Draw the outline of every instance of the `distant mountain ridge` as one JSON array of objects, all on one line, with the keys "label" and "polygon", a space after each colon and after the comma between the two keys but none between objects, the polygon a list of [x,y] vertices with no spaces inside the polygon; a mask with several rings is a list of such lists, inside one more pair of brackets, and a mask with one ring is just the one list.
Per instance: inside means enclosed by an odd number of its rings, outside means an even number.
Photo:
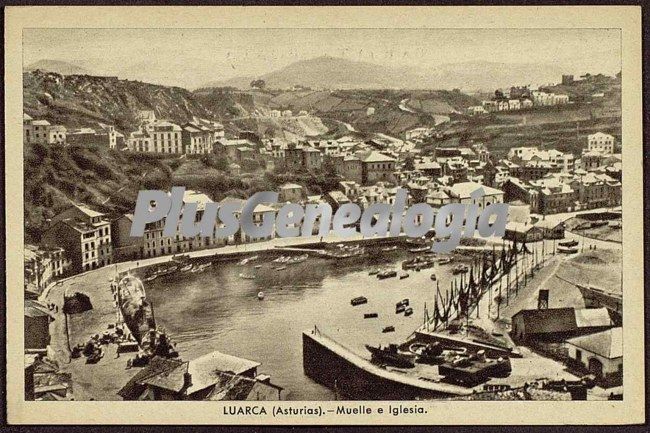
[{"label": "distant mountain ridge", "polygon": [[[580,70],[580,66],[571,63],[570,59],[562,59],[555,64],[535,63],[508,63],[476,61],[443,64],[429,69],[407,66],[400,67],[388,66],[327,56],[322,56],[316,58],[298,61],[280,69],[257,77],[245,76],[207,83],[200,87],[236,87],[242,89],[248,89],[252,80],[263,79],[269,88],[287,89],[297,85],[320,89],[436,89],[491,90],[515,85],[559,83],[562,74],[571,73],[576,69]],[[586,69],[583,72],[602,72],[612,74],[618,71],[614,61],[603,62],[601,71]]]}]

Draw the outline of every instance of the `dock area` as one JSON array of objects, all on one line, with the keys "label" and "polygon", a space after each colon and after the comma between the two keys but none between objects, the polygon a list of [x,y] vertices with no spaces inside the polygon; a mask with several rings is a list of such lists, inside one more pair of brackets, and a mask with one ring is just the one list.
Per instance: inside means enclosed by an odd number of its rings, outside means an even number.
[{"label": "dock area", "polygon": [[342,398],[387,400],[394,399],[416,399],[439,398],[472,394],[472,389],[442,382],[437,375],[427,375],[422,371],[412,371],[406,372],[396,368],[386,369],[378,366],[348,349],[321,333],[316,329],[302,333],[303,345],[303,366],[306,375],[317,382],[334,389]]}]

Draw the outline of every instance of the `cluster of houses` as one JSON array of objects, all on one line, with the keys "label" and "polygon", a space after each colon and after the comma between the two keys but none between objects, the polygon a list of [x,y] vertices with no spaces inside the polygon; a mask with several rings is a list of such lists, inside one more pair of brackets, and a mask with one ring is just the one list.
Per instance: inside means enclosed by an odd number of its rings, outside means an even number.
[{"label": "cluster of houses", "polygon": [[127,149],[131,151],[165,154],[208,154],[213,152],[215,144],[225,136],[223,125],[213,121],[197,118],[190,122],[179,125],[169,121],[156,119],[155,113],[149,111],[140,115],[141,122],[138,130],[131,132],[127,141]]},{"label": "cluster of houses", "polygon": [[[623,371],[623,338],[620,315],[603,306],[595,308],[578,308],[570,307],[548,308],[548,299],[543,302],[539,302],[538,309],[524,309],[512,316],[512,338],[519,343],[534,347],[539,351],[566,363],[567,367],[577,375],[592,374],[599,385],[608,388],[622,385]],[[545,293],[548,297],[548,290],[540,290]]]},{"label": "cluster of houses", "polygon": [[622,196],[622,184],[621,155],[614,153],[614,136],[598,132],[587,137],[587,145],[579,159],[575,160],[573,155],[560,152],[556,150],[541,150],[535,147],[521,147],[511,149],[507,160],[499,161],[494,182],[504,191],[506,202],[521,202],[530,206],[531,212],[545,214],[569,212],[596,208],[621,206]]},{"label": "cluster of houses", "polygon": [[212,153],[216,143],[224,138],[224,128],[219,122],[196,118],[189,122],[179,125],[169,121],[157,119],[154,112],[148,110],[139,112],[136,117],[140,123],[138,129],[130,133],[127,138],[113,126],[100,123],[94,128],[87,127],[70,130],[62,125],[53,125],[46,120],[40,119],[36,120],[27,114],[23,114],[23,140],[24,144],[77,145],[96,145],[118,150],[127,150],[135,152],[143,152],[169,154],[203,154]]},{"label": "cluster of houses", "polygon": [[497,91],[494,97],[489,100],[483,100],[481,105],[471,106],[466,109],[466,114],[473,116],[493,112],[516,111],[530,109],[534,107],[553,106],[569,104],[570,100],[568,94],[559,94],[538,89],[538,90],[531,91],[527,86],[521,87],[513,87],[508,91]]}]

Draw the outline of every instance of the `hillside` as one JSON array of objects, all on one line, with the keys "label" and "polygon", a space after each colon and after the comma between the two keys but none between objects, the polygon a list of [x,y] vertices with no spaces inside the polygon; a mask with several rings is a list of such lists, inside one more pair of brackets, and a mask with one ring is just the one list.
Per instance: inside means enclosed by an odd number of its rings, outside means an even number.
[{"label": "hillside", "polygon": [[113,124],[121,131],[132,131],[137,125],[135,116],[139,110],[154,110],[158,118],[164,118],[177,122],[189,121],[194,116],[213,118],[214,113],[202,105],[190,91],[181,88],[161,86],[135,81],[122,80],[112,77],[98,77],[86,75],[63,75],[39,70],[23,73],[24,111],[35,118],[42,118],[54,123],[63,124],[70,127],[89,126],[99,122]]},{"label": "hillside", "polygon": [[48,220],[73,202],[83,202],[98,210],[111,215],[133,212],[138,192],[143,189],[161,189],[168,190],[173,186],[185,186],[190,189],[198,189],[217,199],[233,194],[244,197],[250,194],[251,189],[256,191],[264,189],[264,184],[256,181],[260,175],[254,168],[250,174],[237,178],[229,175],[226,170],[227,160],[216,155],[179,159],[173,156],[120,152],[97,146],[73,146],[61,147],[36,144],[24,146],[24,198],[25,236],[28,242],[38,242]]}]

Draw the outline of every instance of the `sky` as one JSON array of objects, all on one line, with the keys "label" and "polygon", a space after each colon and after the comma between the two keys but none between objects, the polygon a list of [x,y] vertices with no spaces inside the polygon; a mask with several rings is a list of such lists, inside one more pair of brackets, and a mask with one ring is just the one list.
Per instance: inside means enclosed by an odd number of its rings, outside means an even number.
[{"label": "sky", "polygon": [[258,76],[285,66],[293,62],[326,55],[393,66],[416,66],[428,68],[442,64],[481,61],[509,63],[558,63],[580,66],[598,64],[598,59],[604,58],[617,64],[620,54],[620,33],[618,29],[346,29],[25,29],[23,34],[24,66],[43,59],[67,61],[81,66],[98,75],[116,75],[121,78],[138,79],[155,83],[195,88],[204,83],[240,76]]}]

